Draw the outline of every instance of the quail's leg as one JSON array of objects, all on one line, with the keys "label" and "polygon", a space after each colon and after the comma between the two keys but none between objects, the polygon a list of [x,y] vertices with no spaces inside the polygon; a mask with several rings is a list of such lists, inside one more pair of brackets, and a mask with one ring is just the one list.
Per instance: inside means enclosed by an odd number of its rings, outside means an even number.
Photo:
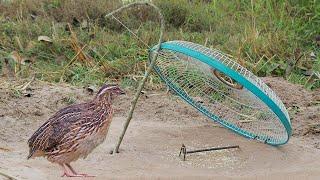
[{"label": "quail's leg", "polygon": [[64,172],[64,173],[61,177],[67,176],[65,177],[83,177],[83,175],[79,175],[75,173],[70,169],[68,167],[66,164],[58,164],[63,168]]},{"label": "quail's leg", "polygon": [[82,177],[80,176],[87,177],[94,177],[96,176],[85,174],[81,174],[83,173],[79,174],[72,168],[70,164],[66,163],[68,164],[65,164],[68,168],[73,174],[77,175],[78,178],[79,176]]}]

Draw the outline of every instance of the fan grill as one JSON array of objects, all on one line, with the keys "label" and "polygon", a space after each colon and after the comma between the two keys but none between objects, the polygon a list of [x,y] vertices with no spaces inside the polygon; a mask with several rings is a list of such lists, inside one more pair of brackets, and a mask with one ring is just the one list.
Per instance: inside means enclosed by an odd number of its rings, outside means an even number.
[{"label": "fan grill", "polygon": [[[289,135],[286,128],[275,113],[262,100],[241,84],[233,87],[221,81],[221,76],[217,78],[217,74],[223,75],[225,74],[218,69],[193,57],[169,48],[172,45],[176,47],[182,47],[194,51],[211,58],[212,61],[216,60],[240,74],[263,92],[278,106],[290,123],[288,114],[284,106],[275,93],[258,78],[249,71],[220,52],[216,50],[212,50],[203,46],[189,42],[179,41],[163,42],[164,47],[159,53],[155,69],[160,76],[166,83],[166,84],[186,101],[213,120],[228,128],[233,130],[246,137],[256,139],[272,145],[284,144],[288,141]],[[233,82],[237,83],[230,78],[229,79]],[[150,57],[153,55],[151,50]],[[228,78],[228,75],[223,76]]]}]

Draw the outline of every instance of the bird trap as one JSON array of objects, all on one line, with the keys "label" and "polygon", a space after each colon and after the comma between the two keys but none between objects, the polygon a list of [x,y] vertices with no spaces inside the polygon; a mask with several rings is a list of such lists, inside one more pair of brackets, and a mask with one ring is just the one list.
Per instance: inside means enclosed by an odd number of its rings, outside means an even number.
[{"label": "bird trap", "polygon": [[[291,125],[288,113],[284,105],[274,92],[260,79],[251,72],[218,50],[208,48],[204,46],[190,42],[182,41],[171,41],[162,43],[160,49],[154,69],[171,90],[181,97],[185,101],[212,120],[233,131],[248,138],[258,140],[271,145],[279,145],[284,144],[288,141],[291,134]],[[155,55],[154,50],[156,46],[150,50],[149,60]]]},{"label": "bird trap", "polygon": [[272,145],[281,145],[287,143],[291,135],[291,122],[287,111],[281,100],[277,96],[265,83],[251,72],[223,53],[217,50],[208,48],[204,46],[190,42],[182,41],[175,41],[163,42],[162,40],[164,29],[164,18],[159,8],[152,4],[147,2],[136,2],[124,6],[108,14],[107,17],[112,17],[120,23],[132,34],[141,41],[136,34],[115,17],[114,14],[128,8],[144,5],[154,8],[158,13],[161,24],[159,43],[149,50],[149,66],[139,86],[131,107],[123,130],[115,150],[117,152],[130,121],[141,91],[148,76],[153,68],[170,89],[178,95],[186,102],[203,114],[215,122],[219,123],[226,128],[231,130],[247,138],[254,139]]}]

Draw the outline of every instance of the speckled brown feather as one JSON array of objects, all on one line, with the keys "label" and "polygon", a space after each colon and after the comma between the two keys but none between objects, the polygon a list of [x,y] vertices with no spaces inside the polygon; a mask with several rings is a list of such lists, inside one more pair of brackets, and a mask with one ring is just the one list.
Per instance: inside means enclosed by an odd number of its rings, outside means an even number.
[{"label": "speckled brown feather", "polygon": [[[91,102],[74,105],[69,106],[59,111],[55,114],[36,131],[28,141],[30,150],[28,158],[40,156],[47,156],[50,161],[59,161],[58,158],[66,158],[62,161],[73,161],[82,156],[86,157],[97,145],[103,141],[106,135],[112,119],[113,110],[111,106],[111,93],[107,93],[107,96],[100,97],[98,96]],[[90,138],[102,139],[98,144],[91,143]],[[79,149],[80,146],[85,148],[87,150]],[[90,143],[86,146],[82,145],[85,143]],[[71,156],[75,156],[71,158],[66,156]]]}]

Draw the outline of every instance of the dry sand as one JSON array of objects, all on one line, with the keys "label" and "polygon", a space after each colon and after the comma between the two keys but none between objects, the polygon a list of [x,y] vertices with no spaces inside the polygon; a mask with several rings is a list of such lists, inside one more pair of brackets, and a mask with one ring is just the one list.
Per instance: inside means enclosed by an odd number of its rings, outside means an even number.
[{"label": "dry sand", "polygon": [[[220,127],[206,118],[175,96],[159,92],[147,92],[147,96],[143,95],[140,100],[120,150],[120,154],[112,155],[108,153],[113,147],[122,128],[132,95],[120,97],[114,104],[116,111],[107,140],[97,148],[85,159],[73,163],[74,168],[80,172],[97,175],[96,179],[232,179],[320,179],[320,143],[319,139],[320,131],[320,91],[308,92],[300,86],[290,84],[279,78],[263,78],[266,83],[281,97],[290,112],[293,126],[293,135],[288,144],[280,147],[274,147],[246,139]],[[49,84],[37,81],[31,84],[27,92],[32,97],[13,97],[4,85],[0,86],[0,179],[7,179],[1,173],[7,174],[17,179],[59,179],[62,172],[58,166],[50,163],[44,158],[25,160],[28,153],[27,140],[34,131],[56,111],[61,108],[66,106],[68,101],[75,99],[77,103],[93,98],[85,89],[80,89],[66,85]],[[187,161],[182,161],[178,156],[182,142],[190,149],[215,146],[240,145],[240,149],[227,150],[187,155]]]}]

